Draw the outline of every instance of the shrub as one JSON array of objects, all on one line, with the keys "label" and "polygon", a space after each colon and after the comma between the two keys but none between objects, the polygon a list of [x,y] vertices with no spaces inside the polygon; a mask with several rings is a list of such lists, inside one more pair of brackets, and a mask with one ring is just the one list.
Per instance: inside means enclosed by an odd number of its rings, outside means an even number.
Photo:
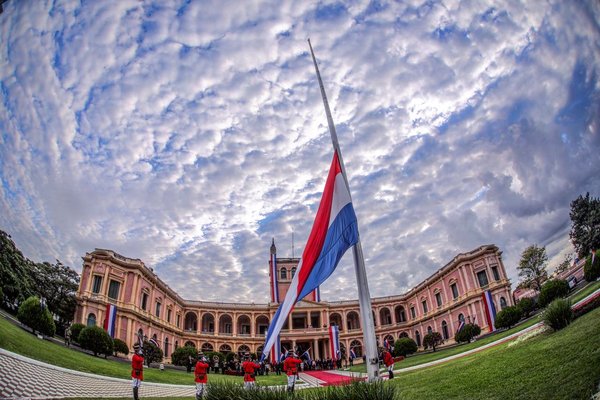
[{"label": "shrub", "polygon": [[595,308],[600,307],[600,296],[597,297],[580,306],[573,310],[574,314],[574,318],[578,318],[583,315],[590,311],[594,310]]},{"label": "shrub", "polygon": [[124,354],[126,357],[129,353],[129,349],[126,343],[123,341],[119,339],[114,339],[113,342],[113,348],[114,356],[116,357],[118,352],[119,353]]},{"label": "shrub", "polygon": [[412,339],[407,337],[403,337],[395,341],[393,350],[394,356],[402,356],[406,357],[408,355],[416,352],[418,348],[416,342]]},{"label": "shrub", "polygon": [[550,303],[557,298],[564,297],[568,294],[569,290],[569,286],[566,280],[550,280],[545,283],[542,287],[538,300],[541,307],[544,307]]},{"label": "shrub", "polygon": [[516,324],[521,318],[522,313],[520,308],[516,306],[509,306],[500,311],[496,316],[495,324],[495,328],[500,329],[505,328],[509,328]]},{"label": "shrub", "polygon": [[185,346],[179,347],[171,354],[171,361],[174,365],[183,366],[187,366],[188,360],[190,356],[195,360],[197,356],[197,351],[195,347],[189,346]]},{"label": "shrub", "polygon": [[455,341],[459,343],[470,342],[473,338],[477,336],[481,333],[481,329],[478,325],[474,324],[465,324],[463,328],[455,335]]},{"label": "shrub", "polygon": [[75,323],[71,325],[71,340],[77,343],[79,343],[79,336],[82,330],[86,327],[84,324],[79,323]]},{"label": "shrub", "polygon": [[150,366],[150,363],[154,362],[158,363],[162,362],[163,358],[163,351],[158,347],[149,341],[144,341],[143,348],[144,358],[147,366]]},{"label": "shrub", "polygon": [[112,354],[113,350],[113,342],[111,338],[105,330],[97,326],[91,326],[83,329],[79,335],[79,342],[82,348],[93,352],[95,356],[102,353],[106,357]]},{"label": "shrub", "polygon": [[423,339],[423,345],[425,349],[431,347],[435,353],[435,351],[437,346],[444,343],[443,339],[440,333],[438,332],[433,332],[425,335]]},{"label": "shrub", "polygon": [[598,254],[594,257],[594,261],[592,264],[592,256],[588,257],[584,266],[584,279],[589,282],[592,282],[600,277],[600,254]]},{"label": "shrub", "polygon": [[573,318],[573,313],[570,302],[564,299],[556,299],[546,307],[546,309],[543,314],[543,321],[555,331],[559,330],[569,325]]},{"label": "shrub", "polygon": [[517,306],[520,310],[523,317],[526,318],[535,310],[536,304],[534,299],[529,297],[524,297],[526,298],[522,298],[518,303]]},{"label": "shrub", "polygon": [[30,327],[34,333],[39,332],[47,336],[53,336],[55,332],[56,328],[51,314],[46,307],[41,307],[39,298],[32,296],[25,300],[19,307],[17,317],[20,322]]}]

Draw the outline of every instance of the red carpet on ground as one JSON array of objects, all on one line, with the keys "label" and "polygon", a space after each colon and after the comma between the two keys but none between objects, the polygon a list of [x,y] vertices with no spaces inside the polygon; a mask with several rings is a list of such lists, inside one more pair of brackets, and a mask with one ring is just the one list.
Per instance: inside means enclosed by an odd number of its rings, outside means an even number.
[{"label": "red carpet on ground", "polygon": [[363,380],[359,377],[352,377],[324,371],[304,371],[306,374],[311,376],[324,382],[323,386],[340,385],[345,385],[349,384],[353,382]]}]

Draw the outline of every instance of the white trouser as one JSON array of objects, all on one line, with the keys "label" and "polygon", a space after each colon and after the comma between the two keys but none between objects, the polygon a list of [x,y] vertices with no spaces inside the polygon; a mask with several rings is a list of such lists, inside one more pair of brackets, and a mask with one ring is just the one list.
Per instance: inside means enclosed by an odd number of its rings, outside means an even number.
[{"label": "white trouser", "polygon": [[294,387],[296,379],[296,375],[288,375],[287,380],[288,378],[288,382],[287,386],[290,387]]},{"label": "white trouser", "polygon": [[137,388],[139,388],[141,385],[142,381],[140,379],[136,378],[132,378],[132,387]]},{"label": "white trouser", "polygon": [[250,389],[255,387],[256,386],[256,382],[254,381],[245,381],[244,384],[244,388],[246,389]]},{"label": "white trouser", "polygon": [[206,391],[206,383],[196,383],[196,395],[200,397],[203,397]]}]

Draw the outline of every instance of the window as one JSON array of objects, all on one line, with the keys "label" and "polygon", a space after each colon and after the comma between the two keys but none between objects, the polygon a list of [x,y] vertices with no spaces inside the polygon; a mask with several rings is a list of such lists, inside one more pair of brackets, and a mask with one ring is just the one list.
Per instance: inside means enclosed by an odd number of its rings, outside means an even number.
[{"label": "window", "polygon": [[442,335],[444,340],[448,340],[449,339],[449,335],[448,328],[446,321],[442,321]]},{"label": "window", "polygon": [[102,282],[102,277],[97,275],[94,275],[93,279],[92,292],[95,293],[100,293]]},{"label": "window", "polygon": [[156,303],[155,312],[156,317],[160,317],[161,303],[157,301]]},{"label": "window", "polygon": [[421,345],[421,340],[419,331],[415,331],[415,340],[417,344],[418,347],[422,346]]},{"label": "window", "polygon": [[507,303],[505,298],[503,297],[501,297],[500,300],[500,305],[501,309],[503,309],[507,307]]},{"label": "window", "polygon": [[497,266],[492,266],[491,268],[494,279],[496,281],[500,280],[500,278]]},{"label": "window", "polygon": [[95,314],[91,313],[88,316],[87,321],[87,325],[88,327],[95,326],[96,324],[96,318]]},{"label": "window", "polygon": [[171,317],[172,311],[169,307],[169,309],[167,309],[167,322],[171,323],[169,322],[171,322]]},{"label": "window", "polygon": [[142,292],[142,297],[141,308],[144,310],[148,309],[147,308],[147,306],[148,294],[144,292],[143,294]]},{"label": "window", "polygon": [[415,309],[414,307],[410,307],[411,315],[412,319],[415,319],[416,318],[416,314]]},{"label": "window", "polygon": [[296,272],[296,268],[294,266],[291,270],[291,278],[292,278],[294,277]]},{"label": "window", "polygon": [[169,351],[169,343],[168,338],[165,338],[164,341],[164,357],[168,357]]},{"label": "window", "polygon": [[427,301],[425,300],[422,301],[423,313],[426,314],[428,312]]},{"label": "window", "polygon": [[284,268],[282,268],[280,273],[281,279],[287,279],[287,270]]},{"label": "window", "polygon": [[176,319],[176,325],[179,329],[180,325],[180,314],[177,314]]},{"label": "window", "polygon": [[437,292],[435,295],[437,306],[440,307],[442,306],[442,300],[440,292]]},{"label": "window", "polygon": [[458,284],[454,283],[450,286],[452,291],[453,297],[453,299],[457,299],[459,295],[457,285]]},{"label": "window", "polygon": [[433,331],[431,326],[428,326],[427,331],[428,334],[432,334]]},{"label": "window", "polygon": [[488,279],[487,274],[485,270],[484,270],[477,272],[477,276],[479,283],[480,287],[484,287],[488,285]]},{"label": "window", "polygon": [[120,282],[112,280],[111,280],[109,284],[109,286],[108,297],[114,300],[118,300],[120,287]]}]

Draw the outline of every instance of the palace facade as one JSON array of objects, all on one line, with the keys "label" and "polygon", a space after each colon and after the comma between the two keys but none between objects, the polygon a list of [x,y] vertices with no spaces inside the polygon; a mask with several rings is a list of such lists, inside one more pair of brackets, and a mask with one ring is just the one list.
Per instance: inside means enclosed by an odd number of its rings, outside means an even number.
[{"label": "palace facade", "polygon": [[[283,299],[296,269],[299,258],[276,258],[276,249],[273,243],[269,262],[271,302],[265,304],[210,302],[183,299],[140,260],[124,257],[110,250],[98,249],[84,255],[75,321],[87,325],[103,326],[107,315],[107,305],[116,305],[116,314],[114,336],[126,342],[131,349],[139,333],[158,342],[168,362],[175,347],[191,345],[204,351],[260,352],[265,339],[265,333],[279,305],[277,300]],[[407,293],[371,299],[377,339],[379,343],[407,336],[414,339],[421,347],[423,336],[435,330],[443,335],[446,344],[454,343],[453,337],[462,321],[478,323],[484,333],[492,331],[483,295],[488,291],[497,310],[513,304],[510,285],[501,257],[501,251],[494,245],[485,245],[466,253],[458,254],[447,264]],[[310,349],[311,358],[330,358],[328,327],[334,324],[339,327],[341,354],[347,354],[346,349],[353,348],[357,356],[362,356],[363,338],[358,300],[342,301],[320,301],[318,289],[295,306],[281,332],[281,345],[287,349]]]}]

